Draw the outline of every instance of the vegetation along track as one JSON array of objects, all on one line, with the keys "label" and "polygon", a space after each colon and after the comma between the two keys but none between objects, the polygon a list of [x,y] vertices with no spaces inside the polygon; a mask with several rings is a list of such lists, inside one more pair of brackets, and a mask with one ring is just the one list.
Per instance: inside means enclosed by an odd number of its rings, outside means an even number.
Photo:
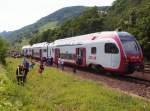
[{"label": "vegetation along track", "polygon": [[[134,72],[134,73],[130,75],[112,74],[104,72],[96,72],[93,70],[85,68],[78,68],[76,73],[73,73],[80,77],[94,81],[98,82],[96,83],[101,83],[108,86],[108,87],[117,88],[115,89],[120,90],[129,93],[144,97],[150,99],[150,73],[143,71],[145,72]],[[69,73],[74,71],[72,67],[67,65],[66,67],[65,65],[65,70],[63,71],[69,72]],[[56,67],[55,65],[54,67]],[[73,74],[72,72],[71,74]]]},{"label": "vegetation along track", "polygon": [[[87,69],[79,68],[76,73],[73,74],[77,74],[75,75],[80,76],[86,79],[94,80],[95,81],[99,83],[103,83],[103,84],[113,88],[115,88],[122,91],[133,94],[144,97],[145,98],[146,98],[150,99],[150,73],[136,72],[130,75],[123,75],[125,76],[120,75],[116,75],[104,72],[99,73],[95,72],[92,70]],[[74,71],[73,70],[73,68],[68,66],[65,66],[65,71],[70,72]]]}]

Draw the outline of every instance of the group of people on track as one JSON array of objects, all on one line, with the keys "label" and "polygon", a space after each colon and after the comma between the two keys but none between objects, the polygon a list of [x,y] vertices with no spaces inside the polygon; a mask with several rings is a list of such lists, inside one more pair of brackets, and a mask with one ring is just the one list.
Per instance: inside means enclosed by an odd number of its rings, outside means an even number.
[{"label": "group of people on track", "polygon": [[28,61],[24,58],[24,59],[20,65],[18,65],[16,72],[16,77],[18,84],[24,84],[22,83],[26,82],[26,78],[29,71],[29,65],[30,65]]},{"label": "group of people on track", "polygon": [[[21,64],[19,65],[18,66],[16,70],[16,77],[18,85],[24,85],[24,84],[26,81],[29,70],[34,68],[35,62],[34,63],[32,59],[30,63],[29,62],[27,58],[24,58]],[[41,75],[44,70],[44,66],[45,62],[49,64],[47,65],[52,65],[52,59],[49,60],[51,61],[46,60],[48,61],[41,60],[40,63],[38,71],[39,75],[40,73]]]},{"label": "group of people on track", "polygon": [[18,66],[16,70],[16,77],[18,85],[21,85],[19,84],[23,85],[24,85],[24,84],[26,81],[27,75],[29,71],[29,69],[34,67],[35,64],[32,60],[30,64],[29,61],[26,59],[28,58],[24,58],[21,64],[19,65]]}]

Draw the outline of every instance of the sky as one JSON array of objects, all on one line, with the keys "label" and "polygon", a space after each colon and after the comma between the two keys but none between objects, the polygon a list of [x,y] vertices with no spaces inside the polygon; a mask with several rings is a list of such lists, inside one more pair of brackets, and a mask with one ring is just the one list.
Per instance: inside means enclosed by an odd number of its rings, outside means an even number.
[{"label": "sky", "polygon": [[79,5],[82,6],[110,6],[113,2],[115,0],[0,0],[0,32],[5,30],[6,31],[11,31],[19,29],[24,26],[34,23],[41,18],[54,12],[59,9],[64,8],[62,7],[75,6]]}]

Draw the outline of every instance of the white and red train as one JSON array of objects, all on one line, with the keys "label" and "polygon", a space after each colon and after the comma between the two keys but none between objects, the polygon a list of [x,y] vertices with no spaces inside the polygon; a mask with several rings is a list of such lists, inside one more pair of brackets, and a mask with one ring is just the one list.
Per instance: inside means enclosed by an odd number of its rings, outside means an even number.
[{"label": "white and red train", "polygon": [[132,73],[136,70],[140,70],[144,68],[143,61],[143,56],[141,48],[134,36],[133,36],[127,32],[108,31],[106,32],[101,32],[89,34],[73,37],[63,39],[55,40],[55,41],[51,43],[47,43],[47,42],[35,44],[31,46],[23,46],[22,51],[24,56],[31,56],[34,58],[42,59],[46,59],[53,56],[53,60],[56,64],[58,61],[58,57],[63,58],[65,63],[70,64],[76,64],[78,59],[78,65],[81,67],[94,67],[98,69],[103,69],[107,71],[120,73],[127,74]]}]

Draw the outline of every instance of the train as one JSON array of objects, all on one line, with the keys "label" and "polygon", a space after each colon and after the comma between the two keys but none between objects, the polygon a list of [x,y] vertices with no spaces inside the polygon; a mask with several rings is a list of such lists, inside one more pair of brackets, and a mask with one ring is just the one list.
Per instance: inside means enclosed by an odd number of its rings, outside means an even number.
[{"label": "train", "polygon": [[140,71],[144,69],[144,65],[143,62],[144,58],[143,55],[142,50],[138,42],[133,35],[127,32],[120,31],[105,31],[103,32],[99,32],[83,35],[72,37],[61,39],[56,40],[50,43],[45,42],[41,43],[33,44],[32,46],[28,45],[22,47],[22,52],[24,56],[29,56],[38,59],[42,60],[44,59],[45,60],[52,57],[54,63],[58,63],[58,58],[62,58],[64,59],[64,63],[67,64],[78,65],[78,67],[88,67],[93,68],[99,70],[103,70],[114,73],[127,74],[131,74],[135,71]]}]

